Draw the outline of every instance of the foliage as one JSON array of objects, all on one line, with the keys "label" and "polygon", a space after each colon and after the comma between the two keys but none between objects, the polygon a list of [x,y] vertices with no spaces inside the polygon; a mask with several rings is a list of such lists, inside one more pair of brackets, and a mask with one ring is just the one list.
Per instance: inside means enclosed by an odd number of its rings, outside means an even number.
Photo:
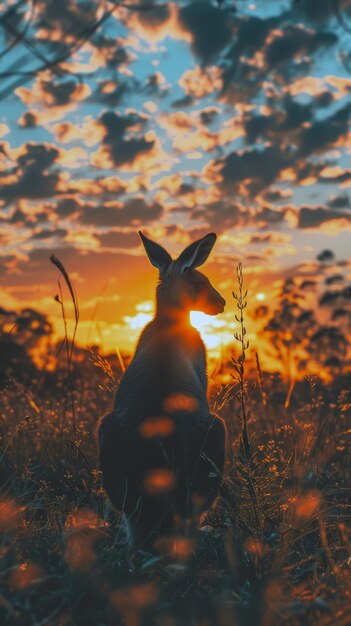
[{"label": "foliage", "polygon": [[16,625],[154,625],[167,626],[171,624],[293,626],[298,625],[345,626],[351,622],[350,585],[350,471],[348,447],[351,430],[350,368],[335,368],[328,384],[316,376],[307,376],[291,385],[281,374],[262,371],[259,357],[249,363],[246,324],[247,295],[241,266],[237,267],[238,289],[234,292],[238,329],[235,338],[239,348],[231,362],[232,381],[224,384],[223,367],[212,380],[211,401],[227,424],[228,444],[226,476],[218,503],[192,538],[176,538],[162,552],[128,554],[124,530],[101,490],[95,435],[98,417],[109,409],[123,368],[116,357],[101,357],[96,348],[86,351],[69,349],[70,362],[59,355],[55,369],[39,368],[22,353],[21,369],[30,367],[31,375],[19,377],[7,361],[0,399],[0,483],[1,578],[0,609],[3,624]]}]

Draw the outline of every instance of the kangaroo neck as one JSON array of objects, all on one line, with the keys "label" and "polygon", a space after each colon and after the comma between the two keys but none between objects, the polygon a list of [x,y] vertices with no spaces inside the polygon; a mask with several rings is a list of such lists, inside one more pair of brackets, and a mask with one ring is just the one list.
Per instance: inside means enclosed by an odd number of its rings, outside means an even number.
[{"label": "kangaroo neck", "polygon": [[179,308],[174,306],[170,306],[163,303],[157,303],[156,313],[155,317],[155,321],[163,325],[170,325],[182,327],[190,327],[190,321],[189,317],[190,311]]}]

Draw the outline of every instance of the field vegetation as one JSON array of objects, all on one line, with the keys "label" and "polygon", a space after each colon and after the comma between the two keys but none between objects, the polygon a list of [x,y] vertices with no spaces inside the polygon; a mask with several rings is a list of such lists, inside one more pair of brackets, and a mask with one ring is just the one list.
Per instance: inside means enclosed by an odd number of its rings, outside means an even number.
[{"label": "field vegetation", "polygon": [[[119,515],[112,510],[101,487],[95,432],[98,418],[111,408],[113,397],[129,356],[102,355],[96,345],[87,349],[74,344],[74,333],[53,345],[50,321],[35,310],[16,312],[1,309],[0,368],[0,484],[0,557],[1,569],[0,610],[3,624],[23,626],[145,626],[261,626],[349,626],[351,622],[351,496],[350,492],[351,378],[349,342],[350,289],[345,280],[326,270],[325,289],[312,309],[305,304],[315,285],[286,280],[276,309],[248,311],[245,283],[240,265],[234,282],[233,314],[238,322],[232,346],[216,364],[210,363],[210,405],[226,422],[228,436],[227,465],[220,497],[195,534],[160,543],[158,551],[129,553]],[[256,347],[247,344],[246,316],[259,320],[279,369],[266,371]],[[57,298],[66,328],[65,288],[73,299],[76,326],[79,321],[79,307],[67,274],[56,258],[62,286]]]}]

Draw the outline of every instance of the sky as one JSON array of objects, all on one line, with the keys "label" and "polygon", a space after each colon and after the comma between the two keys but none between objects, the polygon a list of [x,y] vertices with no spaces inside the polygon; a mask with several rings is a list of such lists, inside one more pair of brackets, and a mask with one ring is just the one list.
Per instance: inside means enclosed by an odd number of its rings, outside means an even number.
[{"label": "sky", "polygon": [[[210,349],[232,340],[235,310],[231,292],[235,285],[235,264],[243,262],[250,303],[271,302],[287,275],[318,278],[317,255],[329,248],[339,260],[350,258],[351,201],[350,134],[351,92],[351,2],[340,0],[340,15],[336,16],[330,0],[259,0],[255,3],[244,0],[158,2],[154,0],[124,3],[41,0],[35,2],[0,2],[0,305],[11,310],[30,306],[46,313],[59,333],[63,330],[56,294],[59,274],[48,258],[54,253],[69,271],[80,303],[79,341],[84,345],[100,343],[104,350],[131,350],[143,325],[152,318],[157,271],[149,264],[136,231],[141,230],[168,249],[175,258],[190,242],[214,230],[219,238],[203,271],[228,301],[226,312],[216,318],[193,317]],[[66,296],[68,317],[73,316]]]}]

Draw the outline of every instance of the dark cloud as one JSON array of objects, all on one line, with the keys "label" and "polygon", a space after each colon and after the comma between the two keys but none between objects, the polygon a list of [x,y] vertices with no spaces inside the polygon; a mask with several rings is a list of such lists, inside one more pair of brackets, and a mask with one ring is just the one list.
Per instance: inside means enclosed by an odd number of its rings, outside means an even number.
[{"label": "dark cloud", "polygon": [[34,112],[28,111],[23,114],[19,121],[19,125],[24,128],[33,128],[37,126],[38,120],[38,115]]},{"label": "dark cloud", "polygon": [[183,28],[192,34],[192,49],[203,65],[207,65],[215,59],[218,55],[229,43],[232,37],[232,31],[227,13],[206,0],[196,0],[179,9],[179,20]]},{"label": "dark cloud", "polygon": [[93,207],[84,207],[81,214],[80,221],[86,224],[94,224],[98,226],[127,226],[132,224],[141,225],[160,218],[163,211],[162,206],[156,202],[148,204],[143,198],[134,198],[127,201],[123,204],[116,206],[105,205]]},{"label": "dark cloud", "polygon": [[330,262],[334,260],[335,258],[334,252],[328,249],[323,249],[316,257],[316,259],[321,262]]},{"label": "dark cloud", "polygon": [[327,205],[331,208],[337,209],[342,208],[350,208],[351,206],[351,201],[349,195],[346,193],[342,193],[340,194],[331,196],[328,201]]},{"label": "dark cloud", "polygon": [[202,123],[206,126],[210,125],[215,121],[218,116],[218,111],[216,108],[212,108],[208,107],[210,108],[205,109],[200,112],[200,119]]},{"label": "dark cloud", "polygon": [[232,152],[226,156],[216,161],[216,165],[220,165],[220,172],[223,178],[222,185],[227,189],[237,189],[239,184],[244,184],[250,196],[254,196],[263,189],[269,186],[275,181],[282,169],[290,165],[291,161],[287,155],[280,151],[279,146],[267,146],[263,148],[256,148],[239,152]]},{"label": "dark cloud", "polygon": [[76,199],[72,198],[65,198],[57,204],[55,208],[55,212],[61,217],[65,218],[72,215],[76,213],[81,209],[81,205]]},{"label": "dark cloud", "polygon": [[[247,102],[260,92],[270,79],[275,84],[287,83],[297,75],[306,75],[318,50],[328,48],[337,43],[338,37],[334,32],[324,31],[304,27],[301,23],[295,23],[297,15],[295,10],[283,11],[280,15],[264,19],[253,15],[249,16],[237,15],[233,20],[234,24],[231,48],[223,55],[219,64],[223,68],[222,75],[223,82],[222,95],[234,102]],[[319,106],[326,106],[330,99],[328,92],[320,95],[321,101]],[[253,64],[252,60],[257,52],[263,58],[258,62]]]},{"label": "dark cloud", "polygon": [[258,245],[265,244],[276,243],[274,235],[271,233],[257,233],[259,234],[251,235],[249,243],[253,245]]},{"label": "dark cloud", "polygon": [[286,212],[286,208],[282,208],[278,210],[273,209],[267,206],[264,206],[256,212],[255,218],[255,222],[258,222],[269,225],[277,224],[283,221],[285,217]]},{"label": "dark cloud", "polygon": [[53,106],[60,106],[65,105],[69,103],[75,99],[76,92],[78,87],[76,80],[72,79],[66,79],[62,80],[56,80],[44,81],[41,83],[41,87],[44,93],[44,98],[46,94],[51,97],[45,100]]},{"label": "dark cloud", "polygon": [[285,199],[284,193],[279,189],[275,189],[271,188],[271,189],[264,193],[264,199],[269,202],[275,202],[284,201]]},{"label": "dark cloud", "polygon": [[30,236],[31,239],[40,240],[44,240],[49,239],[54,237],[57,238],[63,239],[68,234],[66,229],[60,228],[55,229],[57,230],[41,230],[34,233]]},{"label": "dark cloud", "polygon": [[210,227],[216,229],[217,232],[234,227],[241,223],[244,219],[245,215],[240,206],[233,202],[219,201],[217,202],[209,203],[203,207],[197,208],[192,211],[191,217],[194,219],[206,220]]},{"label": "dark cloud", "polygon": [[53,146],[46,144],[26,144],[21,154],[18,158],[16,167],[12,169],[10,173],[16,177],[17,181],[3,184],[0,188],[0,199],[6,202],[10,202],[18,198],[25,198],[32,199],[48,197],[56,194],[57,190],[57,186],[60,176],[58,172],[50,172],[49,168],[54,165],[59,155],[59,150]]},{"label": "dark cloud", "polygon": [[57,31],[58,27],[64,34],[69,33],[71,39],[78,36],[94,23],[96,19],[96,15],[100,4],[98,0],[91,0],[88,2],[79,3],[74,0],[70,0],[60,3],[55,0],[42,0],[37,3],[37,25],[48,30],[48,38],[50,41],[50,31]]},{"label": "dark cloud", "polygon": [[300,147],[299,154],[303,156],[309,155],[313,153],[325,150],[337,142],[342,137],[348,133],[351,113],[351,103],[348,103],[333,114],[324,120],[316,120],[311,126],[302,128],[300,135]]},{"label": "dark cloud", "polygon": [[13,254],[7,254],[9,255],[4,255],[0,256],[0,275],[2,279],[4,278],[6,274],[10,271],[10,269],[17,261],[17,257]]},{"label": "dark cloud", "polygon": [[337,43],[338,39],[337,34],[330,32],[322,32],[307,30],[303,25],[287,25],[281,33],[277,34],[267,46],[265,54],[266,63],[269,70],[279,67],[296,58],[301,54],[310,54],[322,47],[328,47]]},{"label": "dark cloud", "polygon": [[304,229],[307,228],[318,228],[322,224],[329,221],[341,219],[342,218],[351,221],[351,213],[345,213],[323,207],[310,207],[304,206],[299,209],[298,218],[298,228]]},{"label": "dark cloud", "polygon": [[281,171],[287,167],[293,168],[297,182],[310,178],[320,179],[323,183],[328,181],[319,175],[328,163],[318,162],[311,159],[312,155],[323,153],[348,136],[351,108],[351,103],[346,104],[322,119],[319,114],[318,97],[312,98],[305,104],[288,94],[275,103],[274,109],[264,115],[249,111],[244,117],[245,140],[248,145],[264,143],[264,148],[251,149],[225,157],[226,163],[222,171],[225,183],[234,185],[239,180],[254,178],[259,179],[252,185],[248,185],[252,195],[279,179]]},{"label": "dark cloud", "polygon": [[[138,14],[138,21],[142,24],[148,27],[155,29],[165,23],[169,19],[170,15],[170,9],[168,4],[155,4],[152,6],[153,3],[152,0],[147,2],[147,10],[143,11],[142,9]],[[140,4],[142,5],[142,1]]]},{"label": "dark cloud", "polygon": [[171,106],[176,109],[184,108],[189,107],[194,103],[194,99],[191,95],[187,95],[173,102]]},{"label": "dark cloud", "polygon": [[302,2],[296,3],[296,8],[304,18],[307,18],[315,22],[323,23],[332,16],[334,16],[336,11],[343,11],[349,3],[349,0],[338,0],[338,2],[327,0],[303,0]]},{"label": "dark cloud", "polygon": [[344,281],[344,277],[343,274],[335,274],[331,276],[327,276],[324,281],[326,285],[330,285],[339,284],[343,282]]},{"label": "dark cloud", "polygon": [[[222,94],[230,92],[232,99],[240,101],[247,90],[256,90],[260,87],[257,83],[259,76],[260,70],[245,63],[244,58],[245,53],[249,58],[257,51],[262,49],[266,39],[271,30],[279,24],[279,18],[273,18],[265,19],[254,16],[244,16],[237,19],[235,25],[235,32],[233,36],[233,43],[223,60],[223,74],[222,72],[223,83]],[[244,84],[239,84],[241,79]]]},{"label": "dark cloud", "polygon": [[169,91],[169,86],[164,84],[163,76],[158,72],[154,72],[147,77],[144,84],[143,89],[143,93],[148,96],[159,97],[164,97]]},{"label": "dark cloud", "polygon": [[[138,87],[137,81],[133,81],[132,85],[129,81],[123,80],[125,81],[117,81],[115,88],[107,91],[105,89],[105,82],[100,83],[97,87],[96,91],[91,99],[96,100],[110,107],[114,107],[122,102],[125,97],[130,93],[132,89]],[[110,87],[112,81],[107,81]]]},{"label": "dark cloud", "polygon": [[144,125],[146,120],[137,114],[122,115],[118,113],[110,112],[104,112],[100,118],[99,122],[106,131],[103,139],[103,143],[107,148],[109,154],[115,165],[122,165],[128,163],[132,163],[141,154],[150,152],[154,146],[154,141],[145,139],[141,132],[136,131],[137,137],[126,137],[127,131],[138,125]]},{"label": "dark cloud", "polygon": [[319,182],[322,183],[329,184],[331,183],[335,185],[341,183],[348,182],[351,178],[351,169],[349,170],[346,169],[342,171],[340,167],[340,171],[335,175],[324,175],[320,178]]},{"label": "dark cloud", "polygon": [[19,226],[25,224],[27,217],[25,213],[20,209],[19,208],[15,208],[11,213],[11,214],[3,216],[0,216],[0,222],[4,222],[8,224],[11,224]]},{"label": "dark cloud", "polygon": [[111,232],[105,233],[97,236],[98,239],[102,247],[117,248],[134,248],[139,246],[140,239],[137,232],[129,232],[113,231]]},{"label": "dark cloud", "polygon": [[118,69],[119,66],[129,64],[131,61],[130,55],[119,38],[109,36],[104,32],[97,32],[94,38],[94,43],[99,50],[99,54],[103,56],[107,67],[114,70]]},{"label": "dark cloud", "polygon": [[[244,119],[244,125],[247,143],[254,143],[262,139],[268,139],[282,145],[286,143],[291,144],[297,149],[301,146],[302,153],[306,152],[305,144],[309,137],[322,133],[325,137],[325,128],[338,127],[334,140],[335,142],[345,131],[345,122],[348,116],[348,106],[344,107],[345,111],[341,110],[331,115],[323,121],[317,121],[315,117],[319,107],[319,101],[318,96],[306,103],[302,103],[287,93],[282,99],[275,103],[275,108],[268,114],[247,113]],[[330,131],[330,141],[333,140],[332,131]]]}]

